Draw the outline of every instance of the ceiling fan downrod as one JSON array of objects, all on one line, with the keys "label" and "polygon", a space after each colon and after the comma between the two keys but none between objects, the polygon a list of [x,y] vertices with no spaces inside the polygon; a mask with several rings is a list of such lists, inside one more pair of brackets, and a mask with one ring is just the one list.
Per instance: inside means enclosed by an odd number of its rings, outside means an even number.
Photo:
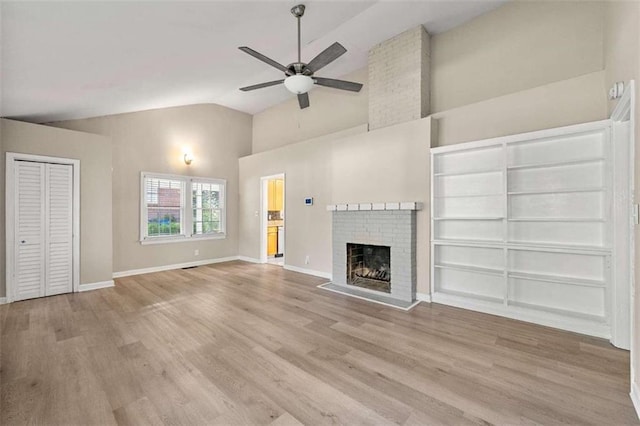
[{"label": "ceiling fan downrod", "polygon": [[291,9],[291,13],[296,17],[297,21],[297,31],[298,51],[298,63],[302,62],[301,61],[301,18],[304,14],[305,9],[305,5],[301,4],[295,6]]}]

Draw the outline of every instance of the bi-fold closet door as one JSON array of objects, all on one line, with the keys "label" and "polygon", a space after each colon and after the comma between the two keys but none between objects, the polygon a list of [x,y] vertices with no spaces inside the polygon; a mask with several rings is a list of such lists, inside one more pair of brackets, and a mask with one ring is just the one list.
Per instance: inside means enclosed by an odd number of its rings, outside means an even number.
[{"label": "bi-fold closet door", "polygon": [[17,160],[14,163],[14,254],[13,281],[14,301],[65,293],[73,291],[73,165],[57,164]]}]

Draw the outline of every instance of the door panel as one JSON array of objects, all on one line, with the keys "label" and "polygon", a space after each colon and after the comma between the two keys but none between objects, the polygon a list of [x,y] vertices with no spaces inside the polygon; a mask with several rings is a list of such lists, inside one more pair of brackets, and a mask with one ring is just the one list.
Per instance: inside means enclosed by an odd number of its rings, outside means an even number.
[{"label": "door panel", "polygon": [[44,239],[45,229],[45,191],[44,180],[45,164],[21,161],[15,161],[15,194],[16,199],[15,208],[15,269],[14,300],[21,300],[40,296],[44,293],[45,261],[44,263],[45,249]]},{"label": "door panel", "polygon": [[45,296],[53,295],[72,291],[73,273],[72,242],[72,178],[72,165],[47,164],[47,214],[48,218],[46,279]]}]

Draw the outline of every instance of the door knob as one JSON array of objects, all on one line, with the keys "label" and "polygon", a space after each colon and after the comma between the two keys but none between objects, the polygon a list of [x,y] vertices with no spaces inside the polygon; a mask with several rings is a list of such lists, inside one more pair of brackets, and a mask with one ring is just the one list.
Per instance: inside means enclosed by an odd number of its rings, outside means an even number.
[{"label": "door knob", "polygon": [[24,244],[26,243],[26,240],[21,240],[21,243]]}]

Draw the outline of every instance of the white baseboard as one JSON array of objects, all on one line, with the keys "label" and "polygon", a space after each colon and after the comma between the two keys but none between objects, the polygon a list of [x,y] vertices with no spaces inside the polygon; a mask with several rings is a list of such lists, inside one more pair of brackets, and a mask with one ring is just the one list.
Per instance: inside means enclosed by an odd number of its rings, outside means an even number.
[{"label": "white baseboard", "polygon": [[78,290],[80,292],[82,292],[94,290],[105,288],[113,287],[114,285],[114,281],[112,280],[107,280],[109,281],[96,282],[92,283],[80,284]]},{"label": "white baseboard", "polygon": [[632,383],[631,386],[631,391],[630,396],[636,411],[638,417],[640,420],[640,385],[637,383]]},{"label": "white baseboard", "polygon": [[423,293],[416,293],[416,300],[424,302],[431,303],[432,301],[431,294]]},{"label": "white baseboard", "polygon": [[166,271],[190,267],[192,267],[238,260],[239,256],[232,256],[228,257],[202,260],[177,264],[166,265],[155,267],[146,268],[115,272],[113,274],[113,278],[118,278],[149,273]]},{"label": "white baseboard", "polygon": [[285,264],[283,267],[286,270],[288,270],[314,276],[325,278],[331,280],[332,278],[332,274],[328,272],[325,272],[307,269]]},{"label": "white baseboard", "polygon": [[0,305],[8,303],[7,302],[7,298],[5,297],[0,297]]},{"label": "white baseboard", "polygon": [[260,260],[260,259],[244,256],[238,256],[237,258],[238,260],[253,263],[262,263]]}]

